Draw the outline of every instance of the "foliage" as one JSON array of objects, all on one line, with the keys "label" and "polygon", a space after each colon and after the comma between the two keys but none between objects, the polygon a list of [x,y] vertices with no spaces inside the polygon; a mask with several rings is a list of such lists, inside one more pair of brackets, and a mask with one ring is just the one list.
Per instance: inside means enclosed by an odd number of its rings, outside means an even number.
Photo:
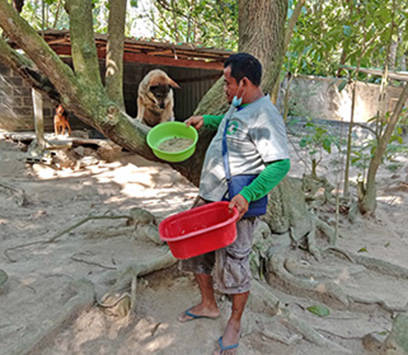
[{"label": "foliage", "polygon": [[329,310],[326,306],[320,305],[314,305],[306,308],[308,311],[320,317],[325,317],[331,314]]},{"label": "foliage", "polygon": [[[408,31],[404,31],[408,21],[408,6],[406,2],[387,0],[382,1],[374,0],[354,0],[350,1],[324,0],[309,0],[306,4],[295,28],[286,58],[285,67],[287,71],[326,76],[335,76],[340,64],[356,66],[360,58],[362,67],[382,67],[386,60],[387,46],[391,40],[398,44],[397,56],[394,62],[399,65],[405,57],[408,46]],[[290,1],[293,9],[294,2]],[[359,74],[361,78],[364,74]]]},{"label": "foliage", "polygon": [[64,29],[68,29],[69,24],[69,20],[68,16],[63,9],[62,0],[48,0],[40,1],[30,0],[26,0],[22,11],[21,16],[27,20],[34,29],[38,30],[44,30],[52,28],[60,30]]},{"label": "foliage", "polygon": [[213,47],[237,50],[238,32],[238,2],[231,0],[182,0],[178,1],[170,0],[154,0],[154,4],[157,10],[150,15],[150,20],[155,27],[155,38],[163,38],[178,43],[182,42],[198,44],[207,47]]},{"label": "foliage", "polygon": [[[323,157],[324,152],[331,154],[332,152],[332,148],[336,147],[339,152],[341,142],[337,135],[330,133],[328,129],[323,125],[308,119],[301,137],[299,141],[299,146],[302,151],[306,153],[311,164],[312,176],[317,177],[316,170]],[[290,125],[297,123],[297,120],[291,120]]]},{"label": "foliage", "polygon": [[[386,150],[382,158],[382,163],[391,163],[386,167],[390,170],[397,170],[400,166],[400,164],[396,164],[395,161],[396,156],[401,154],[408,155],[408,148],[404,143],[403,139],[405,122],[406,118],[405,115],[401,115],[399,122],[394,131],[386,148]],[[366,140],[361,144],[354,146],[351,153],[351,164],[360,170],[359,176],[365,179],[367,171],[370,161],[373,157],[379,141],[377,137],[373,137]]]}]

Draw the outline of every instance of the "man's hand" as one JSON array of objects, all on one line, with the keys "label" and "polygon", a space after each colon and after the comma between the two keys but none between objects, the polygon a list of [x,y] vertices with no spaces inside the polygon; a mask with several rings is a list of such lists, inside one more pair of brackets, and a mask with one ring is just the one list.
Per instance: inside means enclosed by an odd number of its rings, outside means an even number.
[{"label": "man's hand", "polygon": [[204,124],[204,120],[203,116],[192,116],[183,122],[188,126],[192,125],[195,129],[199,130],[203,125]]},{"label": "man's hand", "polygon": [[237,195],[233,197],[228,206],[230,210],[234,208],[232,207],[236,207],[239,213],[239,218],[240,220],[247,211],[248,211],[249,205],[248,201],[242,196],[242,195],[238,194]]}]

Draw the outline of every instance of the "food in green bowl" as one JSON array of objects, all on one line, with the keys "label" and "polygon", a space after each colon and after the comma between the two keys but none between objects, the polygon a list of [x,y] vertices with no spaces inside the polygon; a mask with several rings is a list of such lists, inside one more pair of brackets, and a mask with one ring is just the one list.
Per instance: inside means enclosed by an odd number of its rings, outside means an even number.
[{"label": "food in green bowl", "polygon": [[181,122],[164,122],[153,127],[149,132],[147,136],[147,143],[157,157],[170,162],[180,162],[187,159],[194,153],[197,141],[198,141],[198,134],[196,129]]}]

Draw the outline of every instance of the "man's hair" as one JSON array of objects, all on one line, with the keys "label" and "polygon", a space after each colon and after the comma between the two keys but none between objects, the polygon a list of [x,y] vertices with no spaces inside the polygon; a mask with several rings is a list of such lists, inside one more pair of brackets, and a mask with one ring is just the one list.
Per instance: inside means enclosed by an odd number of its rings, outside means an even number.
[{"label": "man's hair", "polygon": [[238,53],[230,56],[224,63],[224,68],[231,67],[231,76],[239,83],[243,77],[247,77],[254,85],[259,86],[261,82],[262,74],[262,66],[258,59],[251,55],[247,53]]}]

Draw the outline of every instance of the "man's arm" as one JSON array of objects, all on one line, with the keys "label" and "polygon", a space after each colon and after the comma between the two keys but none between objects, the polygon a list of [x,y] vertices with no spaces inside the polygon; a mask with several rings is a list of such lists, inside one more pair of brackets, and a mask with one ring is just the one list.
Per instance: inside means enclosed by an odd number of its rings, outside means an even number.
[{"label": "man's arm", "polygon": [[213,129],[217,129],[220,123],[224,117],[224,115],[203,115],[203,119],[204,127],[212,128]]},{"label": "man's arm", "polygon": [[254,179],[250,185],[244,187],[239,194],[241,194],[249,203],[253,201],[257,200],[268,194],[274,187],[278,185],[281,180],[285,177],[288,172],[290,168],[290,159],[285,159],[270,163],[266,167],[258,176],[258,177]]},{"label": "man's arm", "polygon": [[224,115],[217,116],[215,115],[203,115],[201,116],[192,116],[186,120],[184,121],[187,126],[192,126],[198,130],[204,125],[206,127],[213,129],[217,129],[224,116]]},{"label": "man's arm", "polygon": [[250,202],[261,198],[267,194],[283,179],[290,169],[290,159],[285,159],[270,163],[266,167],[251,183],[251,184],[243,188],[240,193],[239,193],[232,198],[229,204],[229,208],[237,207],[239,214],[239,220],[247,212]]}]

